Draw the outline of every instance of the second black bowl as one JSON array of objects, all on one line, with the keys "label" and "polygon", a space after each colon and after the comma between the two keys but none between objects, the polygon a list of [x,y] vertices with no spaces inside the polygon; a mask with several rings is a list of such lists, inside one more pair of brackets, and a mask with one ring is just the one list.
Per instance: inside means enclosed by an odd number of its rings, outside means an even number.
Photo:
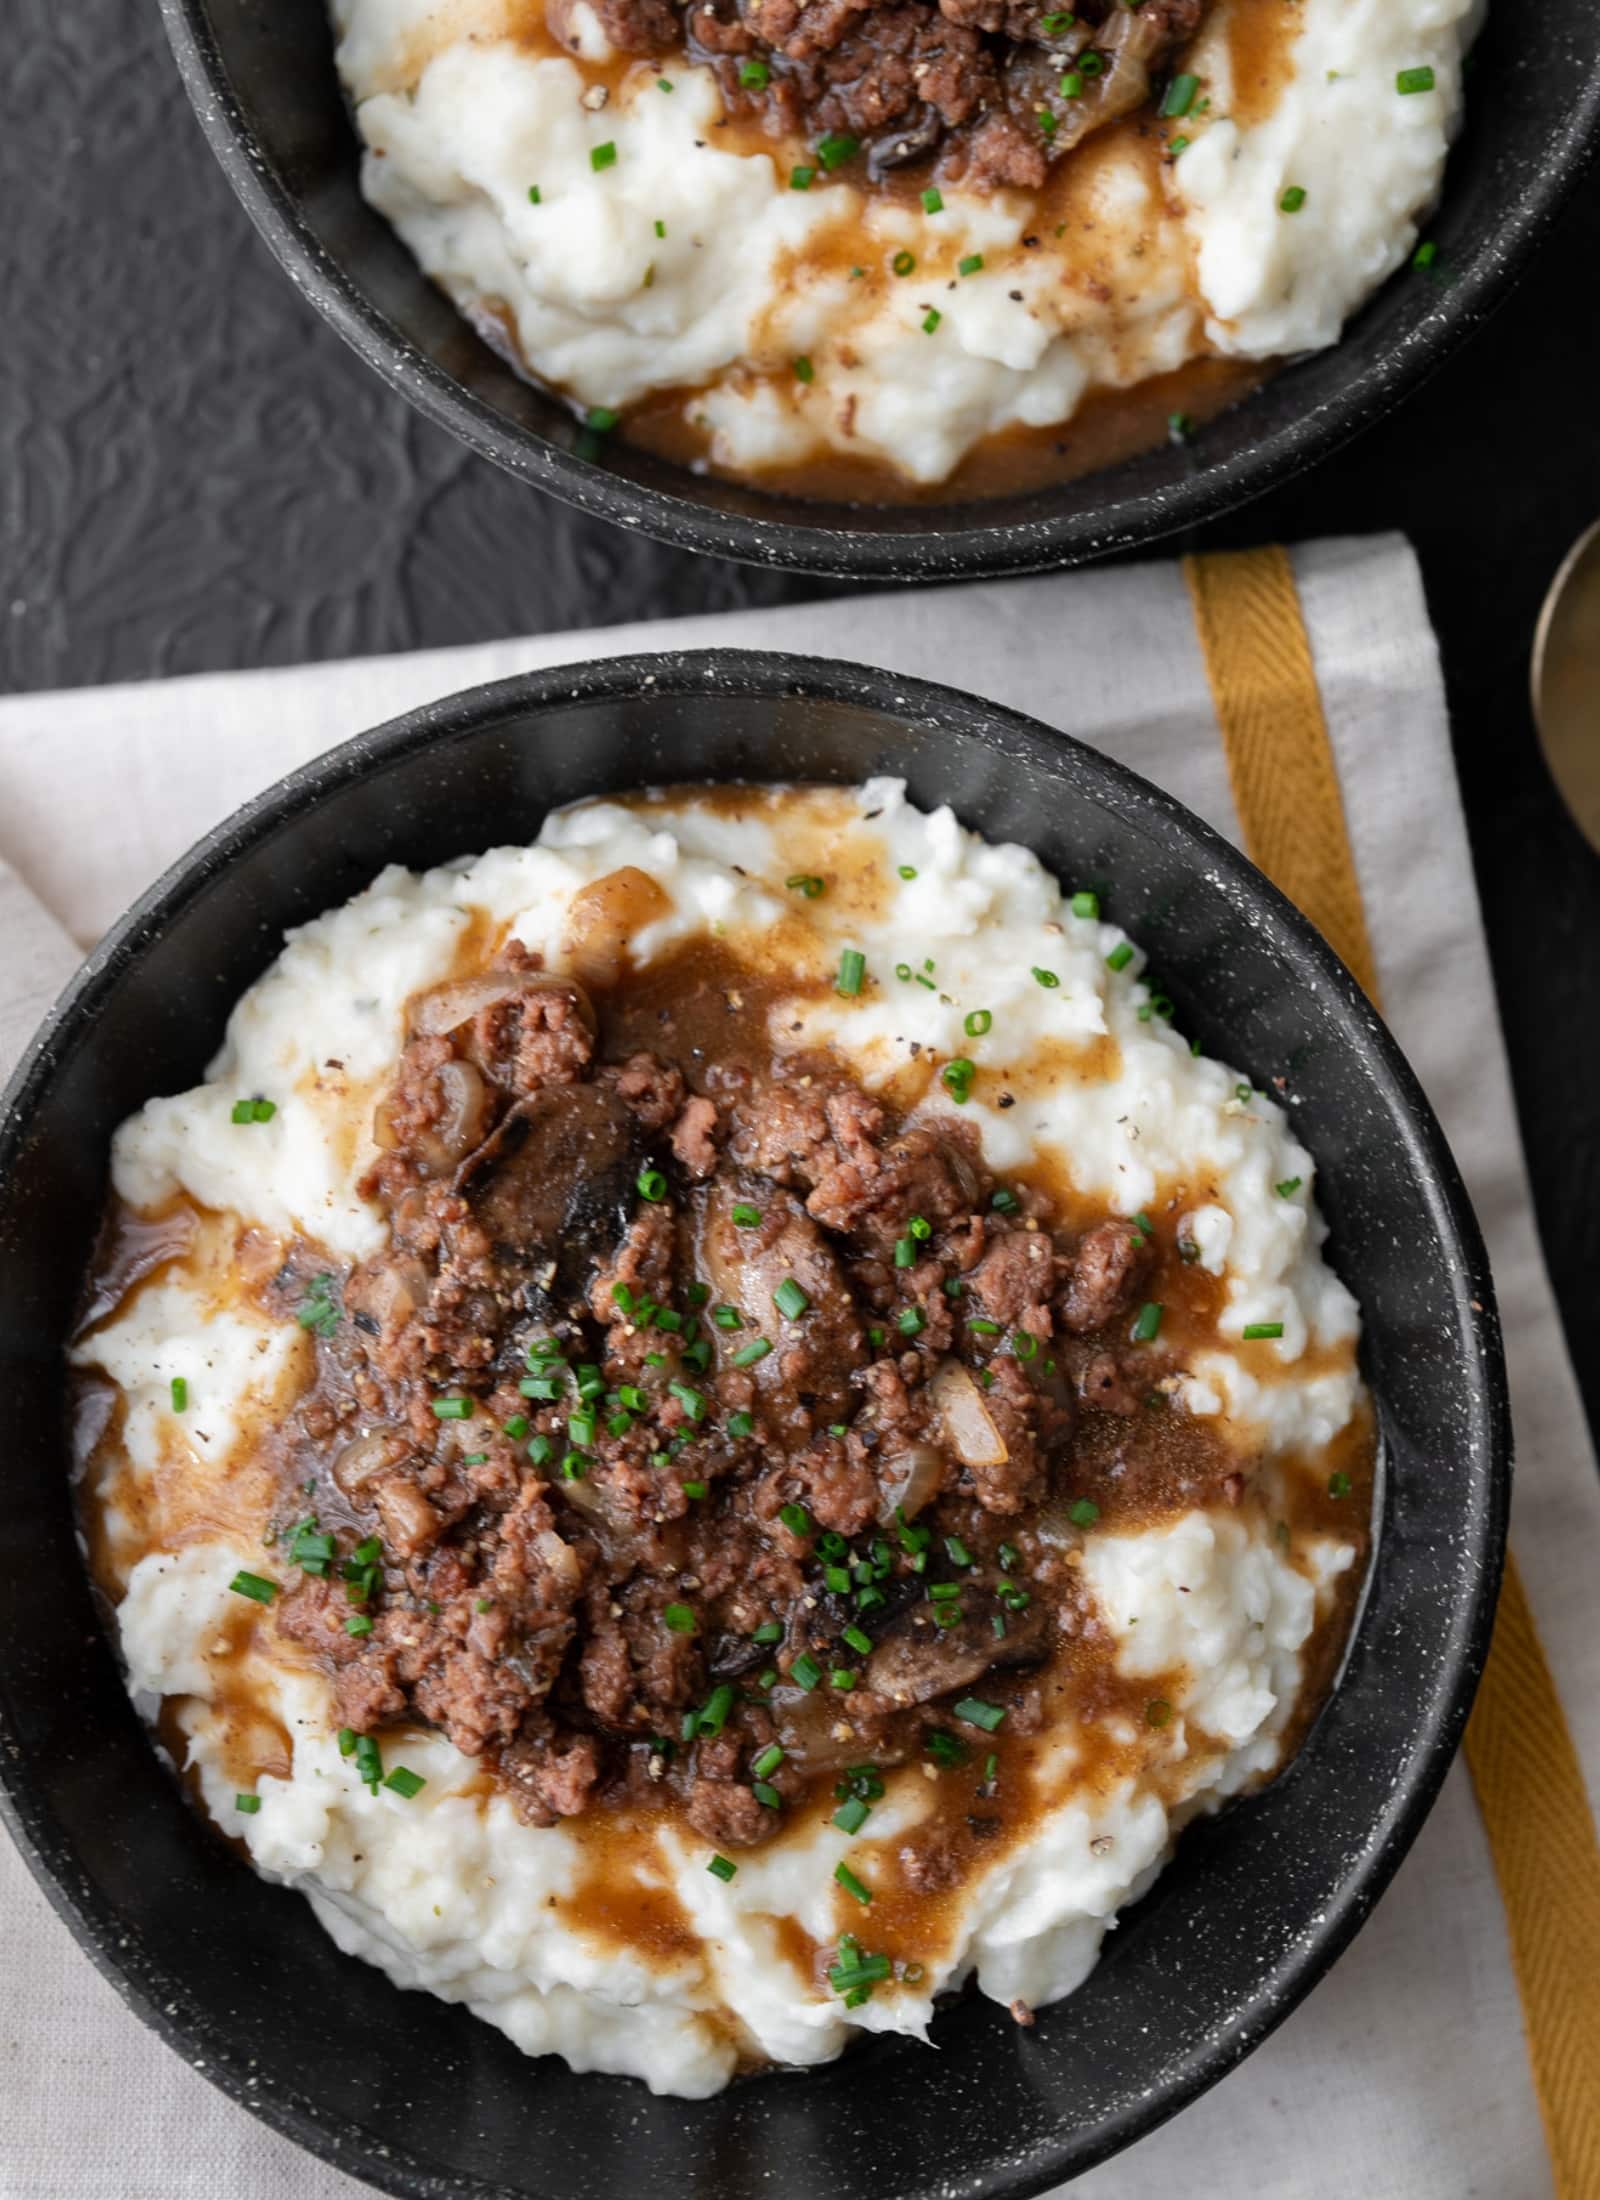
[{"label": "second black bowl", "polygon": [[[641,2191],[715,2200],[906,2200],[1037,2193],[1128,2143],[1227,2071],[1291,2009],[1356,1931],[1419,1827],[1453,1753],[1489,1634],[1510,1467],[1505,1387],[1490,1286],[1474,1222],[1434,1118],[1388,1034],[1327,946],[1246,861],[1169,798],[1096,753],[1004,710],[891,674],[778,657],[708,653],[559,668],[445,700],[355,740],[274,787],[191,851],[114,929],[64,996],[0,1102],[0,1393],[8,1404],[0,1535],[0,1806],[69,1928],[139,2012],[206,2075],[276,2127],[342,2167],[414,2200],[598,2200]],[[1374,1569],[1342,1682],[1293,1767],[1268,1791],[1185,1833],[1171,1868],[1122,1920],[1086,1986],[1023,2031],[997,2006],[970,1999],[935,2023],[940,2051],[881,2036],[807,2076],[764,2075],[705,2102],[654,2099],[637,2083],[526,2061],[499,2032],[336,1951],[300,1894],[259,1881],[186,1805],[138,1720],[95,1614],[72,1525],[61,1356],[95,1231],[113,1127],[149,1097],[199,1080],[234,1001],[277,954],[283,929],[349,897],[391,860],[420,867],[535,834],[552,805],[655,781],[800,778],[850,783],[886,772],[995,840],[1023,840],[1061,877],[1108,881],[1108,908],[1154,955],[1185,1029],[1254,1078],[1291,1077],[1294,1129],[1314,1156],[1336,1264],[1365,1310],[1367,1374],[1380,1407],[1386,1465]]]},{"label": "second black bowl", "polygon": [[358,147],[336,75],[325,0],[160,0],[182,73],[210,142],[239,197],[298,288],[396,389],[481,454],[571,504],[681,547],[816,573],[913,579],[1022,572],[1083,561],[1214,518],[1288,479],[1392,408],[1482,320],[1512,284],[1600,134],[1600,13],[1590,0],[1546,0],[1537,8],[1492,7],[1471,71],[1465,133],[1450,162],[1442,208],[1430,232],[1440,251],[1434,271],[1397,276],[1355,317],[1338,346],[1297,363],[1183,447],[1167,447],[1068,485],[977,503],[898,507],[815,503],[701,476],[617,442],[602,467],[580,455],[580,429],[569,409],[520,380],[471,330],[358,191]]}]

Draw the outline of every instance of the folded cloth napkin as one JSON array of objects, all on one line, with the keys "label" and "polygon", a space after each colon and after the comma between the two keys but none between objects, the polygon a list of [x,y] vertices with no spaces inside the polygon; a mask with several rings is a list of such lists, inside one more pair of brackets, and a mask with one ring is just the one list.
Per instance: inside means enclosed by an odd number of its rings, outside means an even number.
[{"label": "folded cloth napkin", "polygon": [[[1237,744],[1225,750],[1207,686],[1219,673],[1178,566],[1147,567],[619,628],[387,659],[0,701],[0,1074],[75,958],[155,874],[227,810],[297,763],[390,714],[478,681],[598,654],[720,643],[803,651],[949,678],[1094,743],[1164,786],[1230,837],[1253,845]],[[1310,653],[1301,674],[1320,694],[1381,1000],[1439,1112],[1471,1188],[1494,1258],[1512,1375],[1521,1462],[1512,1540],[1593,1805],[1600,1799],[1600,1637],[1591,1620],[1600,1538],[1600,1484],[1535,1236],[1450,753],[1439,671],[1414,558],[1400,539],[1310,545],[1292,560]],[[1179,2119],[1077,2184],[1086,2200],[1167,2200],[1171,2193],[1397,2200],[1573,2200],[1600,2192],[1588,2159],[1547,2149],[1524,2041],[1513,1954],[1484,1828],[1465,1767],[1458,1764],[1410,1857],[1351,1952],[1261,2050]],[[0,1968],[9,1996],[0,2042],[0,2200],[336,2199],[359,2188],[255,2124],[146,2033],[77,1951],[7,1844],[0,1843]]]}]

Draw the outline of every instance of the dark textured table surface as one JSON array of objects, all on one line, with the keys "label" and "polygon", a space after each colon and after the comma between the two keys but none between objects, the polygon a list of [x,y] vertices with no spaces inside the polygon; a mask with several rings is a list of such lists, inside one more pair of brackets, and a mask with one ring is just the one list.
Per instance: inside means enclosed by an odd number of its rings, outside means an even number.
[{"label": "dark textured table surface", "polygon": [[[7,67],[0,94],[0,688],[33,689],[401,649],[822,595],[830,585],[694,558],[576,517],[475,460],[388,392],[292,292],[234,201],[182,97],[151,0],[7,0]],[[1525,665],[1538,602],[1565,546],[1600,510],[1599,196],[1593,172],[1508,309],[1404,410],[1322,470],[1203,534],[1208,546],[1402,527],[1418,546],[1447,670],[1460,770],[1542,1233],[1593,1425],[1600,1427],[1600,867],[1555,798],[1530,725]]]}]

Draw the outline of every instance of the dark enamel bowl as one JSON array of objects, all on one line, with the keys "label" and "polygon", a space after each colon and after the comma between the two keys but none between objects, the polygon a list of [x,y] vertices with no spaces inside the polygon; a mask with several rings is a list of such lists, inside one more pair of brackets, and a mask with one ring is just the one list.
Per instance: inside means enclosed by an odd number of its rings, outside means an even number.
[{"label": "dark enamel bowl", "polygon": [[[1168,797],[1094,752],[1003,709],[882,672],[776,656],[718,653],[640,658],[534,674],[443,701],[360,737],[280,783],[193,849],[112,931],[61,999],[0,1103],[0,1382],[9,1428],[0,1541],[0,1802],[41,1883],[82,1945],[140,2015],[210,2078],[290,2137],[395,2194],[586,2200],[646,2191],[740,2200],[904,2200],[1038,2193],[1129,2143],[1223,2074],[1276,2025],[1345,1947],[1416,1834],[1455,1749],[1488,1639],[1509,1487],[1504,1367],[1483,1247],[1440,1129],[1388,1034],[1327,946],[1247,862]],[[750,2079],[708,2103],[655,2100],[639,2083],[526,2062],[497,2031],[336,1952],[299,1895],[257,1880],[186,1805],[140,1727],[98,1624],[73,1534],[63,1422],[62,1345],[93,1236],[113,1126],[147,1098],[199,1079],[234,1000],[275,955],[283,929],[345,899],[392,859],[419,866],[535,833],[550,805],[657,781],[792,778],[850,782],[887,771],[993,838],[1025,841],[1062,877],[1106,881],[1109,907],[1153,952],[1185,1028],[1261,1082],[1288,1076],[1296,1130],[1316,1157],[1336,1263],[1362,1303],[1387,1455],[1377,1560],[1343,1680],[1292,1769],[1267,1792],[1186,1833],[1172,1867],[1118,1929],[1086,1987],[1023,2032],[995,2005],[968,2000],[937,2020],[938,2055],[912,2042],[870,2039],[826,2070]]]},{"label": "dark enamel bowl", "polygon": [[1591,0],[1547,0],[1536,9],[1494,5],[1473,64],[1466,128],[1450,162],[1442,207],[1430,230],[1441,255],[1432,274],[1401,274],[1355,317],[1338,347],[1295,364],[1184,447],[1166,447],[1077,483],[962,505],[907,507],[825,504],[715,481],[615,443],[601,466],[580,456],[578,425],[568,409],[523,383],[467,326],[358,192],[356,142],[336,78],[323,0],[160,0],[182,74],[212,147],[241,200],[296,286],[397,390],[483,455],[572,505],[684,548],[813,573],[909,579],[1013,573],[1077,563],[1211,520],[1291,478],[1389,410],[1435,369],[1508,291],[1600,136],[1600,13]]}]

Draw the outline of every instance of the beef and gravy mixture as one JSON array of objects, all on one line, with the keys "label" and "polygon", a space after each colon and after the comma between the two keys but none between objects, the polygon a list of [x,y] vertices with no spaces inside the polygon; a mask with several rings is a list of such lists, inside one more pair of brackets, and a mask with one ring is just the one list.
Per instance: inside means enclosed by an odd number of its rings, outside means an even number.
[{"label": "beef and gravy mixture", "polygon": [[[672,2090],[705,2091],[735,2066],[835,2052],[853,2022],[921,2027],[934,1995],[974,1968],[973,1913],[1006,1869],[1066,1890],[1035,1951],[977,1953],[978,1982],[1028,2015],[1093,1961],[1075,1874],[1129,1884],[1193,1807],[1265,1777],[1293,1744],[1334,1670],[1362,1570],[1374,1459],[1348,1304],[1314,1253],[1308,1170],[1273,1103],[1187,1051],[1092,892],[1064,901],[1035,864],[1004,886],[980,846],[884,790],[724,790],[576,811],[546,827],[558,855],[513,850],[366,897],[302,935],[235,1024],[218,1081],[129,1125],[77,1357],[88,1530],[99,1579],[201,1803],[269,1870],[306,1883],[331,1929],[371,1955],[361,1919],[418,1943],[421,1983],[485,1998],[430,1962],[447,1906],[412,1917],[395,1879],[474,1880],[492,1846],[534,1875],[536,2029],[484,2008],[526,2045],[587,2053],[559,2013],[571,1948],[600,2012],[651,1991],[696,2013],[696,2054],[635,2035],[599,2055]],[[1152,1103],[1144,1053],[1162,1074],[1218,1096],[1220,1147],[1112,1197],[1097,1146]],[[1227,1253],[1284,1223],[1293,1318],[1250,1322]],[[337,1048],[342,988],[361,988],[364,945],[393,1036]],[[293,1145],[322,1137],[349,1207],[295,1193]],[[1220,1153],[1281,1174],[1261,1218],[1229,1190]],[[1066,1093],[1086,1126],[1080,1153],[1037,1133]],[[940,941],[907,912],[965,901],[964,932]],[[483,1921],[450,1930],[503,1972],[507,1953]],[[281,1173],[276,1197],[246,1193],[257,1161]],[[343,1848],[322,1820],[356,1812]],[[734,1988],[726,1957],[767,1980]]]}]

